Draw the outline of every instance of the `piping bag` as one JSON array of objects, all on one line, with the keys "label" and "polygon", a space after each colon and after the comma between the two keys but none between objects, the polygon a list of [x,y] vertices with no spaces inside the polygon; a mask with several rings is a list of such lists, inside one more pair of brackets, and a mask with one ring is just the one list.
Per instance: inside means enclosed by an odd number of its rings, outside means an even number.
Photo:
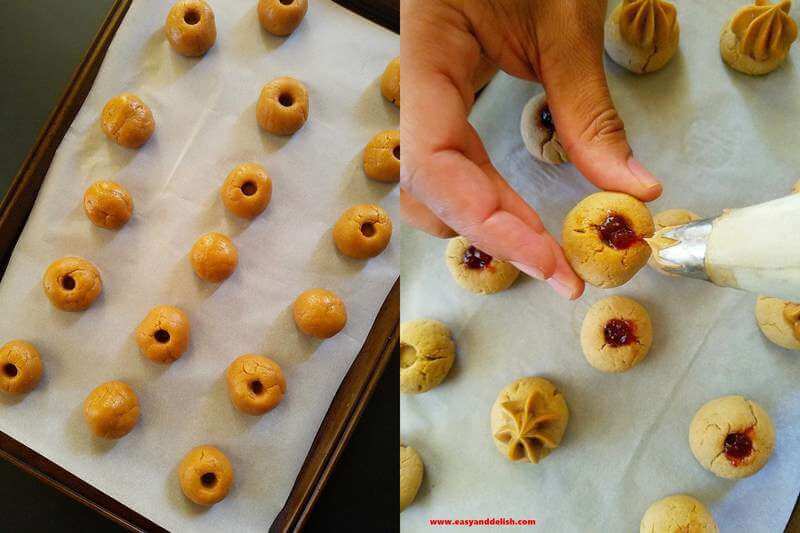
[{"label": "piping bag", "polygon": [[729,210],[716,217],[696,221],[683,225],[664,228],[655,233],[653,237],[645,239],[652,249],[654,259],[666,273],[705,280],[717,285],[800,302],[800,193],[744,208]]}]

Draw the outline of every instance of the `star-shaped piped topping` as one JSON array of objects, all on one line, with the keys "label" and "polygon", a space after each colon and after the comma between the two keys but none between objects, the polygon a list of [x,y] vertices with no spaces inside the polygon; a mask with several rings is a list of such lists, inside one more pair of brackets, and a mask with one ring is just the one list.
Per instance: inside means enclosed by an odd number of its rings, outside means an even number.
[{"label": "star-shaped piped topping", "polygon": [[506,444],[508,457],[511,461],[517,461],[526,457],[532,463],[537,463],[542,456],[543,448],[555,449],[558,444],[542,430],[549,423],[558,419],[558,414],[544,411],[544,399],[540,392],[533,392],[526,399],[502,402],[501,406],[506,416],[506,423],[494,436],[497,440]]},{"label": "star-shaped piped topping", "polygon": [[738,11],[731,23],[731,28],[739,39],[739,50],[741,54],[749,56],[757,60],[763,60],[785,54],[791,44],[797,37],[798,32],[797,25],[789,14],[791,2],[786,0],[773,4],[767,0],[755,0],[754,4]]},{"label": "star-shaped piped topping", "polygon": [[620,32],[627,42],[640,47],[649,47],[663,43],[669,40],[677,19],[677,11],[673,4],[659,0],[624,0],[620,20]]}]

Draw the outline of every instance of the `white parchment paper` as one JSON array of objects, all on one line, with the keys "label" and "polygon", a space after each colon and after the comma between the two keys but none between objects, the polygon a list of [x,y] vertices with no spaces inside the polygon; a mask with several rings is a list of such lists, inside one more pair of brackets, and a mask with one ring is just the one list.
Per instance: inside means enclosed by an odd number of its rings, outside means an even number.
[{"label": "white parchment paper", "polygon": [[[397,245],[393,242],[382,255],[365,263],[338,255],[329,231],[343,210],[355,203],[381,203],[396,220],[396,187],[367,180],[362,171],[361,149],[378,130],[397,127],[398,111],[381,97],[378,77],[399,48],[397,36],[326,0],[312,1],[306,18],[290,38],[274,38],[259,28],[254,0],[214,1],[218,42],[202,60],[185,58],[172,52],[161,29],[171,2],[136,0],[123,21],[87,100],[62,142],[0,286],[0,339],[25,338],[40,348],[45,374],[39,387],[22,400],[1,399],[0,429],[145,516],[173,531],[264,531],[283,505],[330,401],[362,344],[397,274]],[[281,405],[261,418],[238,413],[229,401],[223,374],[232,359],[249,351],[273,357],[285,371],[289,391]],[[180,490],[175,466],[189,449],[204,442],[216,445],[229,456],[235,471],[235,485],[226,500],[207,511],[189,503]],[[126,437],[111,444],[92,439],[82,417],[82,401],[93,387],[112,378],[126,381],[138,392],[142,413],[139,425]],[[66,313],[51,307],[39,284],[48,263],[66,254],[85,256],[100,267],[105,288],[101,297],[86,313]],[[192,335],[190,351],[170,367],[152,363],[139,354],[132,332],[151,307],[161,304],[180,305],[190,316]],[[260,132],[254,108],[263,83],[286,74],[304,81],[310,93],[310,117],[304,128],[288,139]],[[140,150],[123,149],[104,138],[97,119],[108,98],[125,90],[137,93],[153,110],[157,126],[153,138]],[[252,223],[229,216],[218,198],[219,187],[234,165],[247,161],[261,162],[273,179],[273,198],[267,210]],[[334,289],[347,304],[349,325],[333,339],[318,343],[296,331],[289,306],[300,291],[318,286]],[[115,233],[92,226],[81,209],[84,188],[99,178],[120,181],[132,192],[135,215],[124,229]],[[193,273],[187,255],[196,237],[211,230],[229,233],[239,250],[240,262],[235,275],[220,285],[201,282]]]},{"label": "white parchment paper", "polygon": [[[692,494],[708,504],[723,532],[783,532],[800,487],[800,354],[771,345],[760,333],[754,319],[755,296],[687,279],[668,279],[646,268],[625,286],[607,291],[589,288],[578,302],[563,301],[543,283],[522,277],[509,291],[488,297],[467,294],[451,280],[444,261],[445,242],[408,230],[402,238],[402,320],[424,317],[440,319],[452,327],[458,350],[456,365],[444,384],[429,393],[401,398],[401,438],[420,452],[426,466],[425,480],[415,503],[400,515],[404,531],[424,530],[429,519],[536,518],[536,532],[636,532],[645,509],[655,500],[680,491]],[[800,119],[800,52],[795,45],[790,63],[765,78],[751,78],[728,69],[718,56],[718,33],[726,19],[742,2],[677,2],[681,28],[681,51],[663,71],[644,76],[632,75],[607,61],[611,89],[638,158],[665,181],[664,195],[650,206],[653,212],[680,206],[710,217],[725,208],[748,205],[788,194],[800,174],[798,123]],[[595,190],[571,165],[556,167],[538,163],[526,152],[517,126],[523,105],[541,86],[501,76],[485,90],[471,117],[499,170],[540,213],[548,228],[560,237],[562,219],[578,201]],[[752,477],[736,482],[718,478],[698,465],[688,446],[688,427],[695,412],[705,401],[727,394],[742,394],[757,401],[770,413],[777,430],[776,451],[764,469]],[[494,449],[488,412],[501,387],[528,374],[548,377],[564,392],[572,415],[562,446],[538,465],[512,464]],[[607,375],[594,370],[584,359],[577,334],[589,305],[610,294],[630,295],[650,311],[654,328],[654,345],[646,360],[625,375]]]}]

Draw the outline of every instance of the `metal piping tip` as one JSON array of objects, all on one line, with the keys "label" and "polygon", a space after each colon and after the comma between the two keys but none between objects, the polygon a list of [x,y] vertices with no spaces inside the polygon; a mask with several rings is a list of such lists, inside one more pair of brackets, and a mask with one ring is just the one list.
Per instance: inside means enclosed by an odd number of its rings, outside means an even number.
[{"label": "metal piping tip", "polygon": [[671,274],[705,280],[709,280],[705,265],[708,236],[711,232],[713,219],[703,219],[679,226],[667,227],[655,233],[653,237],[644,239],[650,246],[655,260],[661,269]]}]

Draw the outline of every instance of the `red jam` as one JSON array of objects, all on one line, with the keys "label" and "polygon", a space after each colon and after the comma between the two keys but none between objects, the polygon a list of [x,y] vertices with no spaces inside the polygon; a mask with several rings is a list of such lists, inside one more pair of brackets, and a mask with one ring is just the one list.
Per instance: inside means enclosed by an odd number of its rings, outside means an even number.
[{"label": "red jam", "polygon": [[542,126],[550,131],[554,131],[554,125],[551,112],[548,106],[546,105],[541,108],[539,115],[539,121]]},{"label": "red jam", "polygon": [[749,430],[743,433],[731,433],[725,438],[724,445],[724,452],[729,461],[735,466],[737,465],[749,456],[752,452],[752,440],[749,434],[752,430]]},{"label": "red jam", "polygon": [[492,256],[478,249],[474,246],[470,246],[465,252],[463,257],[463,261],[467,268],[474,269],[482,269],[487,267],[492,262]]},{"label": "red jam", "polygon": [[639,242],[640,238],[636,235],[635,231],[631,228],[626,219],[621,216],[614,214],[609,214],[606,219],[599,227],[600,236],[603,242],[614,249],[623,250],[628,248]]},{"label": "red jam", "polygon": [[631,344],[637,340],[634,333],[634,325],[628,321],[620,319],[611,319],[605,324],[604,332],[605,342],[612,347],[618,347]]}]

